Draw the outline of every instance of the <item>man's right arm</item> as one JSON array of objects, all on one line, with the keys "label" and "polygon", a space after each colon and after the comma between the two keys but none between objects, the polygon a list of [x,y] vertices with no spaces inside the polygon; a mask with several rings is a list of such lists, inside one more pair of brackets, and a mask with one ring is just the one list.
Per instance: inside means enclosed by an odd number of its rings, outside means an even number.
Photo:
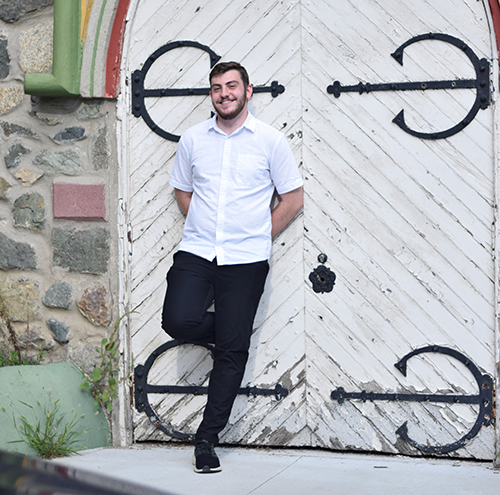
[{"label": "man's right arm", "polygon": [[181,189],[174,188],[175,194],[175,198],[179,207],[183,213],[187,216],[192,196],[193,193],[180,190]]}]

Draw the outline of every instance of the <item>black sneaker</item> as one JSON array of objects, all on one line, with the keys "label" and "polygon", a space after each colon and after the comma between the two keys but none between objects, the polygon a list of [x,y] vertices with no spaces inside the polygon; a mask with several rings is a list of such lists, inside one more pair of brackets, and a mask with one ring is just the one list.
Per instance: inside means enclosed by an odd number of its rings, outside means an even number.
[{"label": "black sneaker", "polygon": [[210,443],[206,440],[202,439],[196,441],[193,459],[194,471],[198,473],[207,473],[218,472],[222,470],[218,457],[215,452],[213,444]]}]

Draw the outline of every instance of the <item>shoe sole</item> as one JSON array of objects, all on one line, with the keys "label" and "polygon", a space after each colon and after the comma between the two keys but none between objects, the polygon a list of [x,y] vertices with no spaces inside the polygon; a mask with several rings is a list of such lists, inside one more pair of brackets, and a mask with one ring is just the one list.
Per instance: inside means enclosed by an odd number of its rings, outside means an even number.
[{"label": "shoe sole", "polygon": [[199,470],[196,466],[196,459],[194,455],[193,456],[192,460],[194,471],[197,473],[203,474],[216,473],[222,471],[222,468],[223,467],[219,466],[215,468],[211,468],[207,465],[203,466],[203,468]]}]

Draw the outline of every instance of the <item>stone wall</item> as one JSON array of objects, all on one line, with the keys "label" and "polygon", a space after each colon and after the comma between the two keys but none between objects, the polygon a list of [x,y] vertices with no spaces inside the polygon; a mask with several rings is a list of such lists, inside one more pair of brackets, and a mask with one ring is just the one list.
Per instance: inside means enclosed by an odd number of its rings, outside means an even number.
[{"label": "stone wall", "polygon": [[117,227],[116,223],[117,173],[115,133],[116,105],[114,101],[73,98],[49,99],[25,95],[23,89],[24,73],[51,72],[52,50],[53,0],[0,0],[0,298],[26,352],[43,345],[46,351],[45,362],[71,361],[81,368],[85,362],[89,368],[97,359],[96,348],[117,316]]}]

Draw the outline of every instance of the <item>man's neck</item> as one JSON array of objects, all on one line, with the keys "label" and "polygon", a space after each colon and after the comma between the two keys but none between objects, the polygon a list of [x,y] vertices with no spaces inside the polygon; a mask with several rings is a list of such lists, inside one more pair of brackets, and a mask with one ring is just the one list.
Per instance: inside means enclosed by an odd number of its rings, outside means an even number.
[{"label": "man's neck", "polygon": [[229,136],[240,127],[245,121],[248,115],[248,109],[245,107],[237,116],[232,119],[222,119],[218,114],[216,120],[217,124],[220,129]]}]

